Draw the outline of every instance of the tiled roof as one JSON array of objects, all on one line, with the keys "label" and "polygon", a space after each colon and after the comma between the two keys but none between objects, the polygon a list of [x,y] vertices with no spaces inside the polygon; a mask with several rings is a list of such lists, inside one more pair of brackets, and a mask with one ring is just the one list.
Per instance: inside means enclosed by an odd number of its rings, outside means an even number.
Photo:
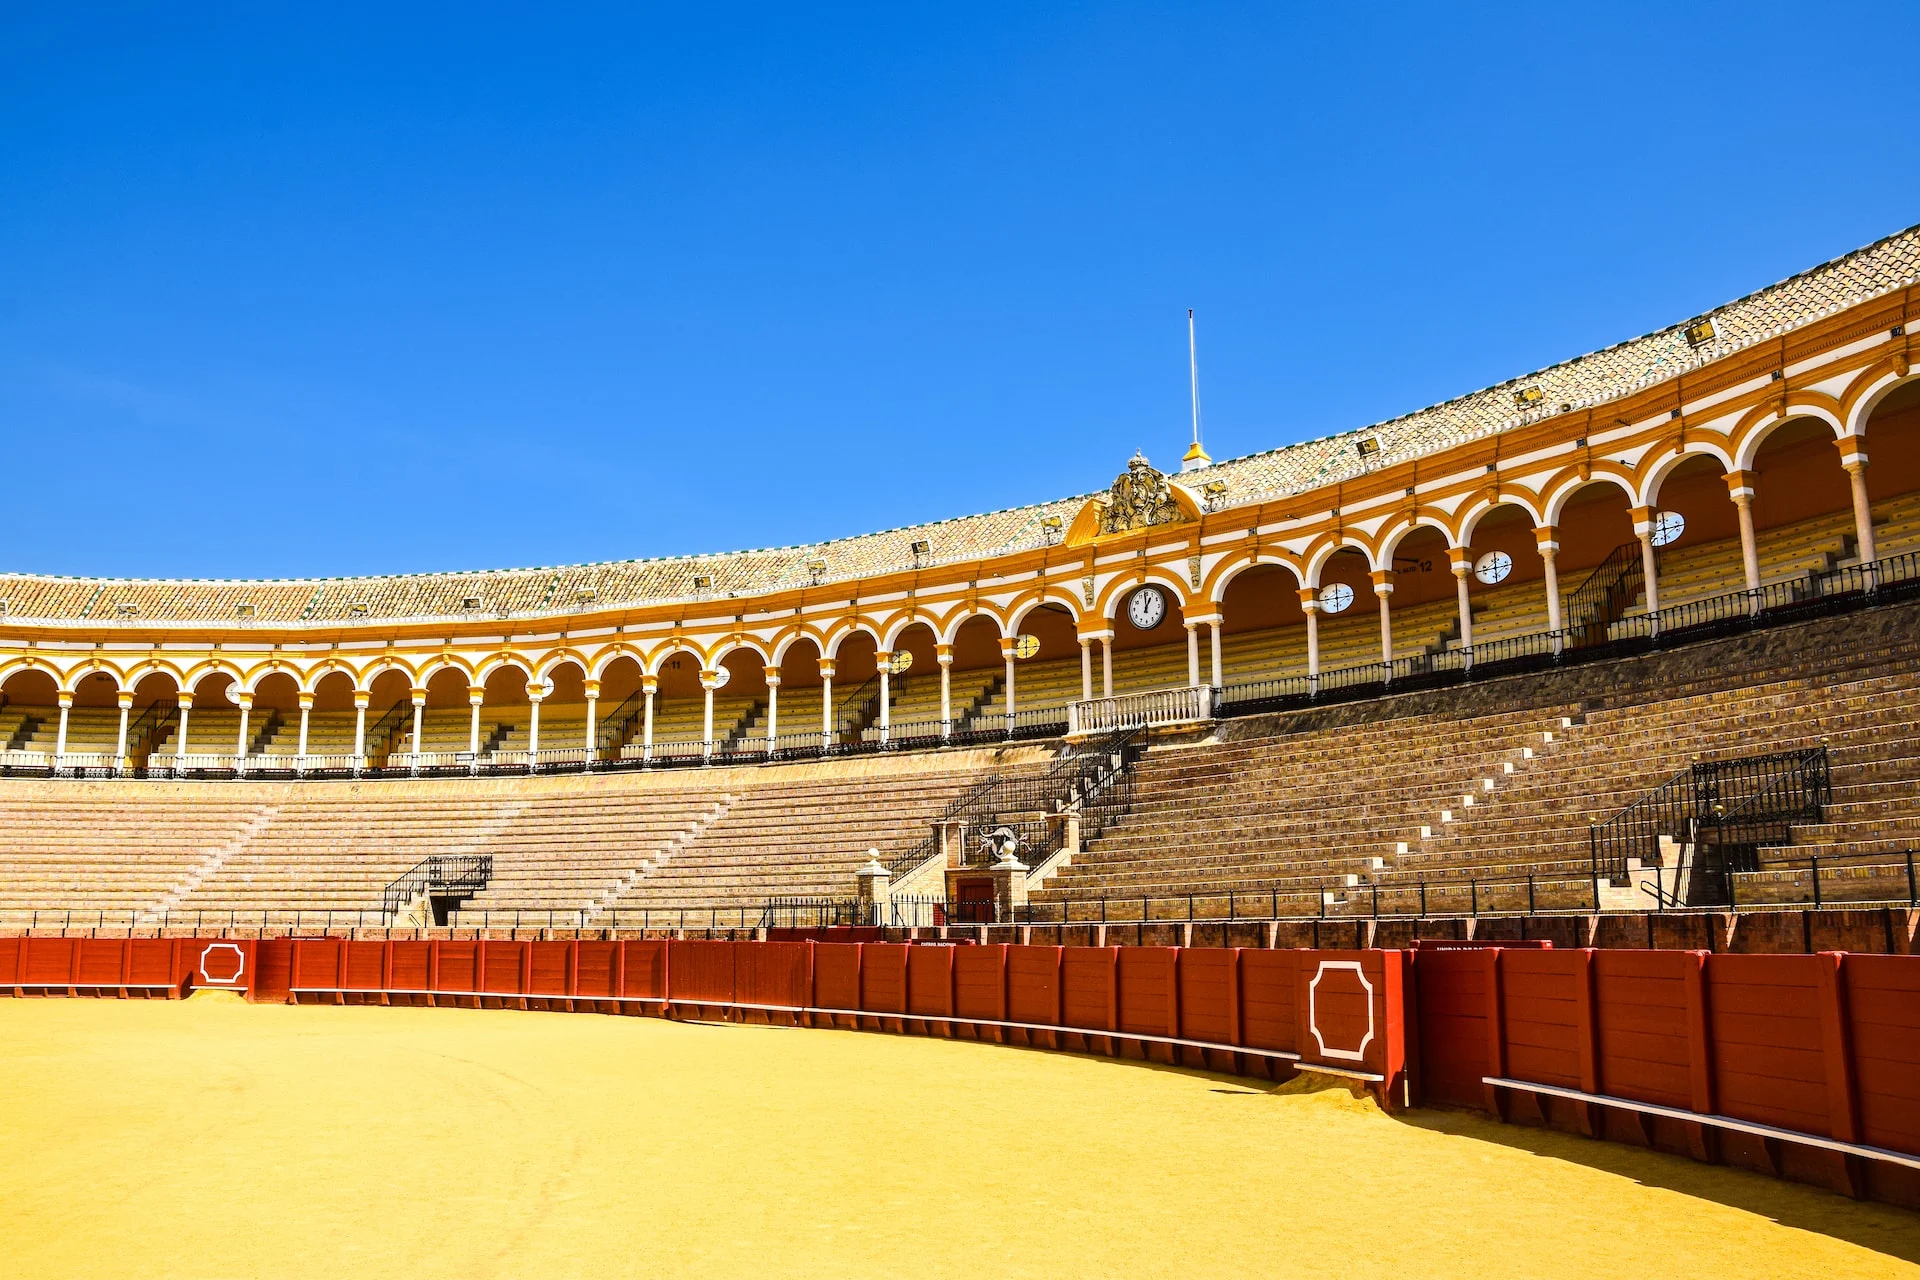
[{"label": "tiled roof", "polygon": [[[987,558],[1044,544],[1043,518],[1054,514],[1069,523],[1087,496],[800,546],[710,555],[620,561],[562,567],[312,580],[214,581],[62,578],[0,574],[0,599],[11,619],[224,623],[248,616],[259,622],[340,622],[534,614],[645,603],[749,596],[811,582],[815,561],[825,561],[822,581],[843,581],[916,567],[912,543],[929,542],[925,566]],[[1687,338],[1687,322],[1383,423],[1211,465],[1204,478],[1227,482],[1226,507],[1284,498],[1517,427],[1569,405],[1578,409],[1625,396],[1846,308],[1920,281],[1920,227],[1914,227],[1711,311],[1714,337],[1696,348]],[[1538,386],[1538,408],[1517,409],[1515,391]],[[1378,439],[1379,451],[1364,460],[1352,445],[1364,435]]]}]

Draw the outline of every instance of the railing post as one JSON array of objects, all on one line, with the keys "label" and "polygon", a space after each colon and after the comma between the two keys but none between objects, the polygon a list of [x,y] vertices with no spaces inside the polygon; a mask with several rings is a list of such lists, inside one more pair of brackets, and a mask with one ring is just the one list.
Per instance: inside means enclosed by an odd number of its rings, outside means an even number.
[{"label": "railing post", "polygon": [[1818,910],[1822,905],[1822,901],[1819,877],[1818,856],[1810,856],[1813,896],[1813,905]]},{"label": "railing post", "polygon": [[1909,890],[1909,906],[1920,905],[1920,892],[1916,891],[1916,876],[1913,850],[1909,849],[1905,857],[1907,879]]}]

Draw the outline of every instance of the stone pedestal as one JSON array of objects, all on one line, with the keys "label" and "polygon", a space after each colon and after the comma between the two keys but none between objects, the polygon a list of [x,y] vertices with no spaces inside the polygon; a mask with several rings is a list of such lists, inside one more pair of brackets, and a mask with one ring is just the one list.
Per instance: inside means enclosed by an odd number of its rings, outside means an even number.
[{"label": "stone pedestal", "polygon": [[870,848],[869,862],[855,871],[856,895],[862,920],[868,923],[884,925],[890,900],[891,871],[878,859],[878,849]]},{"label": "stone pedestal", "polygon": [[1017,910],[1024,907],[1028,900],[1028,868],[1009,849],[992,867],[996,921],[1011,922],[1016,918]]}]

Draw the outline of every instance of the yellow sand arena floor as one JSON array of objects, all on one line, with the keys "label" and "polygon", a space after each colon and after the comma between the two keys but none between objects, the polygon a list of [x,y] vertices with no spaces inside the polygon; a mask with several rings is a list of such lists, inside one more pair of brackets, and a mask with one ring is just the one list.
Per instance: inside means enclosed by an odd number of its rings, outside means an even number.
[{"label": "yellow sand arena floor", "polygon": [[1444,1112],[1389,1119],[1343,1093],[1287,1094],[1228,1078],[1059,1054],[875,1034],[671,1024],[651,1019],[513,1012],[0,999],[0,1273],[12,1276],[480,1276],[779,1275],[1316,1277],[1591,1276],[1920,1276],[1920,1216],[1733,1171]]}]

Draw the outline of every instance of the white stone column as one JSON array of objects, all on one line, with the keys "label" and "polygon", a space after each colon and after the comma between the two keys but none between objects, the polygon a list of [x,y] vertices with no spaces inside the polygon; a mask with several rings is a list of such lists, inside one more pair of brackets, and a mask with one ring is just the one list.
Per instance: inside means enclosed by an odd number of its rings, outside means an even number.
[{"label": "white stone column", "polygon": [[1102,654],[1102,697],[1109,699],[1113,697],[1112,633],[1108,632],[1099,637]]},{"label": "white stone column", "polygon": [[298,757],[305,757],[308,753],[310,717],[317,695],[311,693],[301,693],[297,696],[300,713],[297,753]]},{"label": "white stone column", "polygon": [[875,657],[879,681],[879,716],[878,725],[880,742],[884,745],[888,742],[890,728],[890,681],[892,653],[888,651],[877,651]]},{"label": "white stone column", "polygon": [[1730,498],[1736,506],[1741,542],[1744,581],[1748,592],[1757,592],[1761,586],[1752,504],[1755,491],[1753,487],[1753,473],[1736,470],[1726,474]]},{"label": "white stone column", "polygon": [[768,665],[762,670],[768,689],[766,736],[767,750],[771,753],[775,748],[777,732],[778,697],[781,681],[781,667],[774,665]]},{"label": "white stone column", "polygon": [[654,713],[659,681],[658,676],[643,676],[641,681],[643,700],[642,744],[642,758],[649,761],[652,757],[654,729]]},{"label": "white stone column", "polygon": [[[1557,527],[1550,525],[1544,525],[1535,528],[1536,547],[1542,559],[1549,632],[1559,633],[1564,630],[1563,605],[1557,577]],[[1565,638],[1557,638],[1553,643],[1557,654]]]},{"label": "white stone column", "polygon": [[1837,441],[1841,454],[1841,463],[1849,477],[1854,511],[1858,557],[1862,564],[1870,564],[1877,558],[1869,496],[1865,476],[1868,457],[1856,436]]},{"label": "white stone column", "polygon": [[1199,622],[1189,618],[1184,624],[1187,638],[1187,646],[1189,685],[1197,687],[1200,683]]},{"label": "white stone column", "polygon": [[1219,614],[1208,620],[1210,634],[1211,684],[1216,689],[1223,686],[1222,620]]},{"label": "white stone column", "polygon": [[366,712],[370,699],[370,691],[354,690],[353,701],[356,712],[356,722],[354,756],[356,770],[364,768],[366,764],[366,746],[365,742],[366,720]]},{"label": "white stone column", "polygon": [[1317,618],[1320,607],[1317,592],[1314,588],[1301,587],[1298,594],[1305,620],[1307,649],[1307,671],[1310,691],[1317,691],[1317,680],[1319,672],[1319,644],[1317,626]]},{"label": "white stone column", "polygon": [[116,755],[116,770],[124,770],[126,766],[128,747],[129,719],[133,696],[132,692],[121,692],[117,697],[119,720]]},{"label": "white stone column", "polygon": [[69,726],[69,715],[75,696],[72,692],[62,691],[57,693],[57,701],[59,709],[59,720],[56,743],[56,764],[66,755],[66,748]]},{"label": "white stone column", "polygon": [[528,692],[530,713],[527,743],[528,763],[530,771],[534,766],[535,754],[539,749],[539,723],[541,706],[547,691],[529,685]]},{"label": "white stone column", "polygon": [[419,754],[423,748],[423,710],[427,696],[427,690],[423,688],[415,688],[410,691],[410,697],[412,708],[412,730],[408,753],[413,756],[416,768]]},{"label": "white stone column", "polygon": [[236,761],[243,766],[248,752],[248,731],[253,694],[243,691],[236,691],[232,696],[240,712],[239,720],[238,739],[235,753]]},{"label": "white stone column", "polygon": [[821,725],[822,749],[830,750],[834,744],[835,732],[833,712],[832,684],[836,666],[835,660],[821,657],[818,661],[822,682]]},{"label": "white stone column", "polygon": [[1473,637],[1469,582],[1472,552],[1468,547],[1449,548],[1450,569],[1456,580],[1457,607],[1460,631],[1460,648],[1467,654],[1468,666],[1472,661]]},{"label": "white stone column", "polygon": [[943,741],[950,738],[952,729],[951,689],[950,672],[953,659],[952,646],[947,644],[936,645],[936,661],[940,668],[941,688],[941,734]]},{"label": "white stone column", "polygon": [[597,702],[601,688],[600,682],[596,680],[585,680],[583,688],[586,716],[585,721],[584,758],[588,767],[596,762],[597,754],[596,720]]},{"label": "white stone column", "polygon": [[1078,641],[1080,649],[1082,681],[1082,700],[1090,702],[1093,698],[1092,651],[1093,639],[1087,636],[1079,636]]},{"label": "white stone column", "polygon": [[[1652,539],[1655,511],[1648,507],[1635,507],[1630,510],[1634,531],[1641,547],[1646,610],[1649,615],[1657,615],[1660,608],[1657,575],[1657,555]],[[1657,616],[1652,624],[1655,634],[1658,630]]]},{"label": "white stone column", "polygon": [[[1392,570],[1375,570],[1372,574],[1373,588],[1378,600],[1380,623],[1382,662],[1389,668],[1394,660],[1390,600],[1394,587]],[[1388,678],[1392,675],[1389,669]]]},{"label": "white stone column", "polygon": [[179,725],[176,737],[175,754],[176,758],[188,752],[188,733],[192,696],[191,692],[183,691],[178,695]]},{"label": "white stone column", "polygon": [[470,686],[469,697],[471,711],[470,722],[469,753],[477,759],[480,748],[480,711],[485,695],[484,687]]},{"label": "white stone column", "polygon": [[1015,647],[1017,643],[1017,638],[1003,637],[999,641],[1004,661],[1005,728],[1009,737],[1013,731],[1016,703]]},{"label": "white stone column", "polygon": [[710,759],[714,751],[713,714],[714,692],[718,684],[719,674],[718,670],[704,669],[698,674],[703,693],[703,757]]}]

